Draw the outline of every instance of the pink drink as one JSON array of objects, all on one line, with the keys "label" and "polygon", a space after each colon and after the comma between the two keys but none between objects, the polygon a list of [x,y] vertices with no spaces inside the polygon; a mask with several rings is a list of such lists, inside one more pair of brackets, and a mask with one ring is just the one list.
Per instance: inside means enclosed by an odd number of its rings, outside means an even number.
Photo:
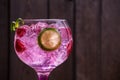
[{"label": "pink drink", "polygon": [[[72,35],[70,29],[70,28],[63,24],[55,23],[47,23],[40,21],[42,22],[38,22],[33,24],[27,25],[23,25],[18,28],[17,29],[15,33],[14,44],[15,50],[19,58],[28,65],[35,69],[36,70],[42,72],[49,72],[51,71],[57,66],[64,62],[68,57],[71,50],[72,44]],[[56,50],[52,51],[48,51],[44,50],[39,46],[38,41],[37,39],[39,34],[44,28],[54,28],[60,33],[61,39],[61,45]]]}]

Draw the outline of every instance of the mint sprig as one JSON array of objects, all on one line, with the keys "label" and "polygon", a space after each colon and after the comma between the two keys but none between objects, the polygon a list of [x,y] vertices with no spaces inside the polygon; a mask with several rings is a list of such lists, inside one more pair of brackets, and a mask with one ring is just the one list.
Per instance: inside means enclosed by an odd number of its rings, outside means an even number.
[{"label": "mint sprig", "polygon": [[11,25],[10,26],[11,31],[15,31],[20,25],[20,24],[24,24],[24,22],[22,18],[18,18],[16,21],[12,21]]}]

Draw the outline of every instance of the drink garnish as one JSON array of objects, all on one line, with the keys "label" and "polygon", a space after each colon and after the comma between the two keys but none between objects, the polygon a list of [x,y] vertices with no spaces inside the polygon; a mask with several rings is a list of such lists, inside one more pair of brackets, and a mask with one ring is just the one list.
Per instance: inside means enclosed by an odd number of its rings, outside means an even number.
[{"label": "drink garnish", "polygon": [[20,25],[20,24],[24,24],[24,22],[22,18],[18,18],[16,21],[12,21],[11,26],[10,24],[11,31],[15,31]]},{"label": "drink garnish", "polygon": [[40,33],[38,37],[38,43],[41,48],[48,51],[51,51],[56,49],[60,46],[61,42],[61,37],[58,31],[54,28],[46,28],[41,32]]},{"label": "drink garnish", "polygon": [[16,31],[18,37],[21,37],[25,35],[26,31],[26,29],[24,28],[18,28]]},{"label": "drink garnish", "polygon": [[22,52],[26,49],[22,41],[18,39],[16,39],[15,46],[17,52]]}]

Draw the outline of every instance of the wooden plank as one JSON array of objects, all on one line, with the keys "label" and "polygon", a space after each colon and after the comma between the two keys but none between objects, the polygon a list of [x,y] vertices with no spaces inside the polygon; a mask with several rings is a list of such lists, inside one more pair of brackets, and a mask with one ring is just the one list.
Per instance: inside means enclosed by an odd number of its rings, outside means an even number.
[{"label": "wooden plank", "polygon": [[[20,17],[24,19],[25,18],[29,19],[30,18],[38,18],[42,19],[43,18],[47,18],[47,0],[10,0],[11,2],[11,21],[16,19]],[[10,62],[11,66],[10,67],[11,72],[10,70],[10,80],[37,80],[37,76],[35,72],[29,67],[24,64],[24,63],[20,61],[15,53],[13,46],[13,43],[14,35],[12,32],[11,39],[11,47],[12,49],[10,59],[11,59]]]},{"label": "wooden plank", "polygon": [[[67,0],[48,0],[50,1],[49,6],[49,18],[53,18],[58,19],[56,18],[61,19],[67,19],[72,30],[73,30],[74,26],[73,28],[73,21],[74,23],[73,19],[74,19],[73,13],[74,5],[72,4],[75,4],[71,1]],[[73,80],[73,73],[74,75],[73,70],[73,55],[72,57],[73,53],[72,53],[68,60],[64,63],[55,69],[52,73],[50,77],[51,80],[53,79],[54,80]]]},{"label": "wooden plank", "polygon": [[120,42],[119,44],[120,40],[120,34],[119,36],[120,32],[120,0],[103,0],[103,11],[102,26],[102,63],[103,73],[102,71],[103,75],[103,80],[120,80]]},{"label": "wooden plank", "polygon": [[7,12],[8,8],[8,5],[7,7],[8,1],[6,0],[1,0],[0,3],[0,79],[3,80],[8,80],[8,53],[9,55],[8,51],[9,53],[8,46],[8,35],[9,37],[8,32],[8,10]]},{"label": "wooden plank", "polygon": [[14,0],[11,0],[11,19],[15,19],[19,17],[25,18],[29,19],[27,18],[37,18],[42,19],[43,18],[47,18],[47,0],[35,0],[37,1],[31,0],[22,0],[18,1]]},{"label": "wooden plank", "polygon": [[101,11],[100,6],[101,8],[101,4],[100,0],[76,0],[76,55],[77,63],[76,61],[77,73],[77,80],[102,80],[101,77]]}]

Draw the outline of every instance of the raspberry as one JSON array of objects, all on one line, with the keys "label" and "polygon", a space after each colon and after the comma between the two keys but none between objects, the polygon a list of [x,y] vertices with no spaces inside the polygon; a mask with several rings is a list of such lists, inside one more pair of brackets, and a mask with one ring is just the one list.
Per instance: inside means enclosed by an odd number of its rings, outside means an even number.
[{"label": "raspberry", "polygon": [[73,41],[71,40],[68,45],[67,47],[67,51],[68,55],[71,53],[72,49]]},{"label": "raspberry", "polygon": [[20,38],[21,37],[26,33],[26,30],[23,28],[18,28],[17,30],[17,34]]},{"label": "raspberry", "polygon": [[25,47],[22,42],[22,40],[21,42],[18,38],[16,41],[15,47],[17,52],[22,52],[27,49]]}]

